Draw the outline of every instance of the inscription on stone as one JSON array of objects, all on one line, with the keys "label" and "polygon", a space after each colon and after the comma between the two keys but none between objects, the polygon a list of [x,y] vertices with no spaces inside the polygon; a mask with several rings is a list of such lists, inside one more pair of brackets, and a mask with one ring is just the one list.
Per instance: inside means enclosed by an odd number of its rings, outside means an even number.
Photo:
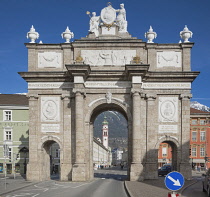
[{"label": "inscription on stone", "polygon": [[177,133],[178,132],[178,128],[177,125],[159,125],[159,129],[158,132],[161,133]]},{"label": "inscription on stone", "polygon": [[113,82],[113,81],[88,81],[89,82],[85,82],[85,87],[90,88],[111,88],[109,87],[114,88],[128,88],[126,87],[130,88],[131,86],[131,82],[123,81],[120,82],[120,81]]},{"label": "inscription on stone", "polygon": [[41,127],[41,131],[44,132],[48,132],[59,133],[60,131],[60,125],[58,124],[42,124]]},{"label": "inscription on stone", "polygon": [[157,52],[157,66],[158,68],[165,67],[181,67],[181,52],[171,51],[161,51]]},{"label": "inscription on stone", "polygon": [[36,82],[32,83],[34,82],[29,82],[28,85],[28,89],[60,89],[58,88],[64,89],[73,88],[73,83],[69,82],[52,82],[44,83]]},{"label": "inscription on stone", "polygon": [[145,89],[191,89],[191,83],[143,83],[143,86],[141,86]]},{"label": "inscription on stone", "polygon": [[84,63],[93,66],[113,65],[116,66],[122,66],[126,64],[130,64],[131,60],[136,56],[136,50],[81,50],[81,55],[84,60]]}]

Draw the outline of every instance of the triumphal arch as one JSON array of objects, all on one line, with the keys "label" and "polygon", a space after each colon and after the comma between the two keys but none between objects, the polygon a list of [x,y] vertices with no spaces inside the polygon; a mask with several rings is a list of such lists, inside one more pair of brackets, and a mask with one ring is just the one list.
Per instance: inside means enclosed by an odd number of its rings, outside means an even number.
[{"label": "triumphal arch", "polygon": [[30,134],[29,139],[30,144],[29,161],[27,168],[27,180],[46,180],[50,178],[50,165],[49,146],[54,142],[58,142],[60,149],[60,180],[85,181],[93,179],[93,123],[97,115],[106,110],[114,110],[123,114],[128,121],[128,142],[129,162],[128,173],[130,180],[157,179],[158,149],[161,142],[168,142],[172,148],[172,161],[173,169],[181,172],[187,179],[191,177],[191,167],[189,162],[190,114],[191,84],[199,73],[191,71],[190,55],[193,44],[186,39],[183,43],[171,44],[160,44],[152,42],[157,35],[152,28],[145,34],[146,41],[133,37],[128,33],[126,15],[124,4],[120,4],[120,9],[114,9],[110,3],[101,12],[99,17],[95,12],[91,13],[87,12],[90,17],[90,28],[87,36],[70,42],[73,34],[68,27],[62,35],[66,42],[59,44],[52,44],[34,43],[36,37],[32,37],[30,33],[36,33],[34,28],[27,34],[32,41],[26,44],[28,51],[28,72],[20,72],[21,76],[28,82],[28,86]]}]

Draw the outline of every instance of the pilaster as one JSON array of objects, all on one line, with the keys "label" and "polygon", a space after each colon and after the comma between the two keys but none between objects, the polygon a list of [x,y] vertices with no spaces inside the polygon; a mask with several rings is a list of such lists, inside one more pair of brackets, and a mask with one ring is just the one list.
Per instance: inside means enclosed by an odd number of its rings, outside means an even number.
[{"label": "pilaster", "polygon": [[86,181],[86,172],[85,153],[85,141],[84,122],[84,92],[83,92],[80,90],[75,89],[75,121],[76,139],[76,146],[75,159],[75,163],[73,166],[72,177],[72,181]]},{"label": "pilaster", "polygon": [[147,120],[146,119],[147,127],[147,131],[146,135],[147,140],[146,141],[146,145],[145,172],[145,179],[157,179],[158,177],[157,170],[158,166],[157,159],[158,153],[157,155],[158,150],[154,149],[154,142],[158,141],[157,140],[157,133],[156,135],[157,129],[157,114],[155,108],[156,110],[156,103],[155,103],[157,95],[155,94],[146,94],[146,98],[147,102],[146,101],[147,110],[146,108]]},{"label": "pilaster", "polygon": [[182,143],[181,150],[181,156],[180,171],[186,179],[190,179],[192,178],[191,165],[189,162],[189,158],[190,140],[190,123],[190,98],[193,96],[190,94],[182,94],[180,95],[181,107],[181,145]]},{"label": "pilaster", "polygon": [[39,161],[38,150],[38,141],[37,139],[39,135],[38,134],[38,123],[37,125],[38,119],[38,115],[39,111],[38,108],[39,104],[38,103],[39,99],[38,95],[34,95],[30,94],[28,95],[29,103],[29,129],[30,133],[29,138],[29,145],[30,143],[29,150],[29,162],[27,165],[27,174],[26,176],[27,180],[34,181],[39,181],[40,179],[39,175],[40,173],[39,164],[37,164],[41,161]]},{"label": "pilaster", "polygon": [[60,180],[63,181],[67,181],[72,179],[70,171],[71,172],[72,170],[72,151],[71,146],[72,148],[71,137],[72,136],[71,129],[71,112],[69,108],[70,104],[70,96],[68,95],[63,95],[62,94],[61,99],[63,103],[63,148],[63,153],[61,166]]}]

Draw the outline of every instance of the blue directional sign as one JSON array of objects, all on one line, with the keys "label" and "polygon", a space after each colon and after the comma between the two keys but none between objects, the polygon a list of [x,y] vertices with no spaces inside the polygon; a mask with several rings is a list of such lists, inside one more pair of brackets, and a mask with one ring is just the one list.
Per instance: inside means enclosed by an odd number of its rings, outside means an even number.
[{"label": "blue directional sign", "polygon": [[168,174],[167,175],[165,178],[165,184],[168,189],[174,191],[176,191],[182,188],[184,184],[184,178],[182,174],[178,172],[174,171]]}]

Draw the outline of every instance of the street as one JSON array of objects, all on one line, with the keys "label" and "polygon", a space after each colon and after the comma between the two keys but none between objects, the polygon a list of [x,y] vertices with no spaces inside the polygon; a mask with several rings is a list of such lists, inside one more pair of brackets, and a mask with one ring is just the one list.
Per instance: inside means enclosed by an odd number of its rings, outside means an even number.
[{"label": "street", "polygon": [[202,178],[197,178],[198,182],[194,184],[193,185],[186,188],[182,194],[182,197],[205,197],[209,196],[207,194],[207,192],[203,192],[202,189]]},{"label": "street", "polygon": [[105,197],[109,196],[122,197],[127,197],[124,187],[124,181],[126,178],[127,171],[114,168],[115,169],[104,169],[95,171],[95,179],[91,182],[62,182],[53,180],[49,181],[41,182],[13,192],[1,196],[8,197],[17,197],[22,196],[29,197],[33,197],[37,196],[42,197],[50,197],[54,196],[71,197]]}]

